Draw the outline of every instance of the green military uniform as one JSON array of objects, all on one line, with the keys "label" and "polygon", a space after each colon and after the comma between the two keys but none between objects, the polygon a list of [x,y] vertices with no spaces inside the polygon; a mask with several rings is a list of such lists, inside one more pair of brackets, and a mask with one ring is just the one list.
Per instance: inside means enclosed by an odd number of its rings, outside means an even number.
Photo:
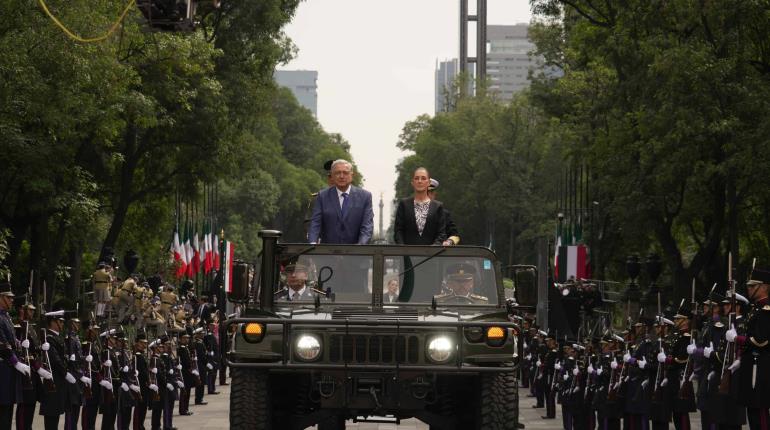
[{"label": "green military uniform", "polygon": [[447,291],[439,295],[435,296],[437,302],[444,303],[448,302],[457,303],[467,302],[474,304],[488,304],[489,300],[487,297],[475,294],[471,291],[474,289],[476,269],[471,265],[462,263],[450,266],[447,272],[446,281],[446,285]]}]

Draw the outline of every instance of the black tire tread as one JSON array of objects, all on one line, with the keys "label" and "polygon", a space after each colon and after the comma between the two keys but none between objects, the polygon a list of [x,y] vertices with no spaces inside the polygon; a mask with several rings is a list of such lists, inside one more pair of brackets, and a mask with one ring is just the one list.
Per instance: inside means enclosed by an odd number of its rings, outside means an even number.
[{"label": "black tire tread", "polygon": [[267,372],[255,370],[233,368],[232,372],[231,383],[230,409],[229,416],[231,430],[268,430],[272,429],[269,384],[269,378]]},{"label": "black tire tread", "polygon": [[517,430],[518,418],[518,382],[514,373],[509,372],[494,374],[485,374],[481,376],[477,422],[477,428],[488,430]]}]

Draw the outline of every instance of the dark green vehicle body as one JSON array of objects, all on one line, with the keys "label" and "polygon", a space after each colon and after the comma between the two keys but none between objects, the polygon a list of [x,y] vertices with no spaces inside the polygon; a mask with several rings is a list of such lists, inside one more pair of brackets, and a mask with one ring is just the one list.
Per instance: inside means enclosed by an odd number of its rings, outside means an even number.
[{"label": "dark green vehicle body", "polygon": [[[342,429],[346,419],[398,422],[413,416],[429,424],[431,429],[514,429],[519,416],[516,389],[518,326],[510,320],[511,304],[505,300],[500,266],[492,251],[478,247],[431,247],[425,246],[276,244],[277,232],[262,232],[265,242],[259,287],[252,288],[250,302],[238,319],[228,320],[228,326],[236,326],[227,359],[232,369],[231,428],[299,429],[318,424],[319,429]],[[317,292],[310,299],[291,301],[282,288],[282,270],[296,263],[308,268],[308,288]],[[474,274],[476,293],[462,298],[446,293],[446,283],[441,280],[447,271],[456,271],[459,266]],[[318,356],[311,360],[299,356],[301,340],[310,336],[318,343]],[[395,278],[399,286],[398,302],[384,300],[387,283]],[[262,324],[262,336],[244,335],[247,324]],[[505,337],[501,340],[487,340],[486,331],[491,327]],[[441,351],[449,351],[447,360]]]}]

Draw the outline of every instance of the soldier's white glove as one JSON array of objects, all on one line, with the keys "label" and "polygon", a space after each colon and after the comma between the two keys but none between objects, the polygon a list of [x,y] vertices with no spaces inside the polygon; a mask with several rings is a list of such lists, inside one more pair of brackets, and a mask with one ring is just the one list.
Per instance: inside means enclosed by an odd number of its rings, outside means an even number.
[{"label": "soldier's white glove", "polygon": [[558,362],[557,361],[554,365],[554,369],[558,371],[562,369],[561,364]]},{"label": "soldier's white glove", "polygon": [[105,367],[109,367],[108,368],[112,366],[112,361],[108,359],[109,360],[107,360],[103,363]]},{"label": "soldier's white glove", "polygon": [[715,371],[711,371],[707,376],[707,380],[712,380],[716,375]]},{"label": "soldier's white glove", "polygon": [[75,354],[71,354],[69,357],[69,360],[72,361],[76,361],[77,359]]},{"label": "soldier's white glove", "polygon": [[569,379],[569,374],[567,373],[565,373],[563,377],[564,381],[568,381]]},{"label": "soldier's white glove", "polygon": [[174,374],[174,370],[173,369],[169,369],[167,373],[170,375],[173,375]]},{"label": "soldier's white glove", "polygon": [[733,325],[730,330],[728,330],[725,334],[725,339],[729,342],[734,342],[736,337],[737,337],[737,333],[735,329],[734,325]]},{"label": "soldier's white glove", "polygon": [[710,358],[710,357],[713,352],[713,342],[710,342],[710,345],[704,348],[703,354],[705,358]]},{"label": "soldier's white glove", "polygon": [[597,376],[601,376],[602,372],[603,374],[603,369],[602,367],[598,367],[600,368],[596,369],[596,374]]},{"label": "soldier's white glove", "polygon": [[171,383],[167,383],[166,386],[166,387],[168,390],[169,391],[174,391],[174,387]]},{"label": "soldier's white glove", "polygon": [[22,348],[27,349],[30,347],[30,343],[28,339],[24,339],[21,343]]},{"label": "soldier's white glove", "polygon": [[616,360],[612,360],[610,364],[611,369],[613,369],[614,370],[618,368],[618,364]]},{"label": "soldier's white glove", "polygon": [[624,362],[628,363],[630,361],[631,357],[631,355],[627,352],[626,352],[623,357]]},{"label": "soldier's white glove", "polygon": [[589,374],[594,374],[595,372],[595,370],[591,363],[590,365],[589,363],[589,367],[588,365],[587,370]]},{"label": "soldier's white glove", "polygon": [[42,368],[42,367],[37,370],[38,375],[41,377],[41,378],[51,380],[53,379],[53,375],[48,371]]},{"label": "soldier's white glove", "polygon": [[176,367],[177,370],[182,370],[182,365],[180,364],[179,363]]},{"label": "soldier's white glove", "polygon": [[207,363],[206,367],[210,370],[213,370],[213,365],[211,363]]},{"label": "soldier's white glove", "polygon": [[661,383],[661,387],[665,387],[668,383],[668,379],[666,378],[664,378]]},{"label": "soldier's white glove", "polygon": [[73,375],[69,372],[67,372],[65,376],[66,381],[71,384],[75,384],[76,382],[76,380]]},{"label": "soldier's white glove", "polygon": [[572,392],[573,394],[576,393],[580,390],[580,386],[575,386],[577,387],[573,388]]},{"label": "soldier's white glove", "polygon": [[688,355],[692,355],[695,351],[696,349],[696,345],[693,343],[692,343],[687,346],[687,351]]},{"label": "soldier's white glove", "polygon": [[149,387],[149,389],[157,393],[159,389],[157,385],[154,384],[150,384]]},{"label": "soldier's white glove", "polygon": [[643,389],[647,389],[646,388],[649,384],[649,380],[644,380],[641,384],[641,388]]},{"label": "soldier's white glove", "polygon": [[85,376],[81,376],[79,379],[81,382],[90,387],[92,382],[91,379]]},{"label": "soldier's white glove", "polygon": [[662,351],[660,351],[657,356],[657,361],[662,364],[663,363],[665,363],[667,358],[666,354]]},{"label": "soldier's white glove", "polygon": [[194,369],[191,373],[194,375],[199,376],[199,374],[198,370]]},{"label": "soldier's white glove", "polygon": [[153,367],[155,368],[150,369],[151,373],[156,374],[157,374],[158,371],[157,368]]},{"label": "soldier's white glove", "polygon": [[85,359],[86,362],[91,363],[93,360],[93,356],[90,354],[86,356]]},{"label": "soldier's white glove", "polygon": [[111,391],[113,390],[113,386],[112,385],[109,381],[105,380],[103,380],[98,384],[103,387],[107,390]]},{"label": "soldier's white glove", "polygon": [[185,386],[183,382],[181,381],[177,381],[176,383],[178,387],[183,389],[184,387],[185,389]]},{"label": "soldier's white glove", "polygon": [[139,373],[138,370],[134,370],[134,376],[137,377],[138,377]]},{"label": "soldier's white glove", "polygon": [[128,385],[124,382],[125,383],[122,383],[120,387],[124,392],[128,392],[129,390],[129,389]]},{"label": "soldier's white glove", "polygon": [[128,366],[125,366],[122,368],[122,372],[126,373],[129,372],[129,368]]},{"label": "soldier's white glove", "polygon": [[737,370],[739,369],[741,364],[739,359],[736,359],[729,367],[728,369],[733,373]]},{"label": "soldier's white glove", "polygon": [[17,362],[14,366],[15,369],[21,373],[26,375],[30,375],[30,366],[20,362]]},{"label": "soldier's white glove", "polygon": [[44,342],[41,346],[41,349],[44,351],[48,351],[50,348],[50,344],[48,342]]},{"label": "soldier's white glove", "polygon": [[692,373],[689,378],[689,381],[692,382],[696,380],[697,379],[697,375],[694,373]]},{"label": "soldier's white glove", "polygon": [[525,360],[531,360],[531,354],[527,354],[529,355],[525,356]]},{"label": "soldier's white glove", "polygon": [[573,367],[572,373],[574,376],[578,376],[579,374],[580,373],[578,368],[576,366],[574,369]]},{"label": "soldier's white glove", "polygon": [[213,357],[215,355],[214,351],[210,351],[209,354],[209,356]]},{"label": "soldier's white glove", "polygon": [[645,368],[647,364],[646,357],[642,357],[644,358],[640,361],[638,361],[638,365],[640,369],[645,369]]},{"label": "soldier's white glove", "polygon": [[141,392],[140,391],[140,387],[134,384],[131,384],[129,387],[131,390],[137,393]]},{"label": "soldier's white glove", "polygon": [[543,364],[542,363],[539,359],[536,363],[536,366],[539,367]]}]

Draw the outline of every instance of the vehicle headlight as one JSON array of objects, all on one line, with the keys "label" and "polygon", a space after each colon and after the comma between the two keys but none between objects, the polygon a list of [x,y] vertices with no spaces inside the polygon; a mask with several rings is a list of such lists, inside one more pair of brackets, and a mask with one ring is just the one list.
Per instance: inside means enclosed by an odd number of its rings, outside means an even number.
[{"label": "vehicle headlight", "polygon": [[297,338],[295,346],[295,352],[298,358],[305,361],[312,361],[318,358],[321,352],[321,343],[319,338],[313,335],[302,335]]},{"label": "vehicle headlight", "polygon": [[451,358],[452,352],[454,345],[451,339],[446,336],[438,336],[431,339],[428,345],[428,355],[431,360],[438,363],[445,362]]}]

